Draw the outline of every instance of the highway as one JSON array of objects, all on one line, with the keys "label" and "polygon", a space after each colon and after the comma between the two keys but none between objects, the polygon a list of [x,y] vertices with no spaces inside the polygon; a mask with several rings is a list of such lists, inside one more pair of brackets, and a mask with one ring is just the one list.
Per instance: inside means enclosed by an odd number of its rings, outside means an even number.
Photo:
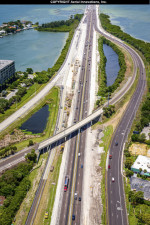
[{"label": "highway", "polygon": [[[112,225],[128,225],[128,219],[125,201],[124,186],[123,176],[122,172],[123,168],[123,149],[132,125],[134,119],[140,103],[145,90],[146,84],[146,77],[144,65],[139,55],[131,48],[122,42],[115,40],[112,35],[111,37],[106,31],[104,35],[101,31],[95,22],[95,29],[101,34],[110,40],[115,42],[123,47],[128,50],[135,64],[136,70],[139,69],[139,78],[137,86],[135,91],[127,107],[115,131],[110,147],[107,158],[106,169],[106,186],[107,206],[106,204],[107,212],[107,224]],[[109,159],[109,154],[112,155],[112,159]],[[110,169],[108,169],[108,165],[110,165]],[[114,182],[112,181],[112,177],[114,178]],[[95,19],[96,22],[96,16]]]},{"label": "highway", "polygon": [[[88,115],[88,107],[90,75],[92,40],[92,32],[93,28],[99,33],[127,50],[130,54],[134,63],[134,73],[132,79],[110,100],[110,104],[116,103],[130,88],[134,82],[137,70],[139,67],[140,77],[136,90],[130,101],[126,110],[116,130],[110,146],[109,152],[112,156],[111,160],[107,159],[107,167],[110,163],[110,169],[106,168],[107,172],[106,178],[107,202],[107,224],[120,225],[124,225],[128,224],[124,195],[122,171],[122,150],[137,110],[142,96],[144,92],[146,82],[144,65],[138,54],[130,47],[121,41],[103,31],[98,24],[97,10],[96,6],[91,6],[91,8],[88,12],[85,21],[87,24],[87,36],[85,45],[85,49],[83,57],[80,83],[78,94],[78,99],[76,108],[74,122],[77,122],[70,127],[62,131],[50,138],[40,143],[38,149],[41,150],[50,146],[60,140],[71,135],[72,138],[70,146],[71,150],[68,162],[67,175],[70,177],[68,191],[64,194],[63,199],[62,211],[61,211],[59,224],[72,224],[72,214],[75,215],[76,224],[80,224],[81,208],[81,203],[78,199],[74,201],[74,193],[77,192],[78,196],[82,197],[82,186],[83,170],[80,165],[84,163],[84,148],[86,136],[86,130],[83,130],[84,125],[85,126],[102,114],[103,110],[101,107],[90,115]],[[115,146],[115,141],[119,142],[117,146]],[[82,128],[82,132],[78,132],[80,128]],[[14,154],[14,156],[9,158],[16,159]],[[114,176],[115,182],[111,181]],[[77,155],[80,151],[80,157]],[[6,159],[5,163],[7,163]],[[1,161],[0,166],[1,168]]]},{"label": "highway", "polygon": [[[76,136],[71,139],[70,144],[70,151],[67,169],[66,174],[69,178],[69,184],[67,192],[64,192],[62,202],[62,206],[59,220],[59,224],[63,225],[68,224],[72,224],[72,215],[75,215],[75,220],[76,224],[80,224],[81,201],[78,200],[82,195],[82,187],[83,169],[81,168],[81,164],[84,164],[84,153],[85,141],[86,131],[78,132]],[[93,32],[92,31],[93,27],[92,22],[92,14],[88,11],[85,19],[85,23],[87,23],[87,28],[86,39],[83,58],[81,67],[82,67],[80,75],[80,84],[78,92],[78,96],[75,115],[74,122],[79,121],[86,117],[88,112],[89,90],[90,81],[91,57],[91,44],[93,36]],[[74,193],[77,193],[77,199],[74,199]],[[77,155],[80,154],[80,156]]]}]

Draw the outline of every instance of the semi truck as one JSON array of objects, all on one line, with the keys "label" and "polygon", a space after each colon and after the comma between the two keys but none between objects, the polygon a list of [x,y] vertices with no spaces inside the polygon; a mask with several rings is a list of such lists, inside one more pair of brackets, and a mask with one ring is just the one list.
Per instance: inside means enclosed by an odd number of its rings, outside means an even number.
[{"label": "semi truck", "polygon": [[65,176],[64,191],[65,192],[66,192],[68,188],[69,181],[69,177],[67,176]]}]

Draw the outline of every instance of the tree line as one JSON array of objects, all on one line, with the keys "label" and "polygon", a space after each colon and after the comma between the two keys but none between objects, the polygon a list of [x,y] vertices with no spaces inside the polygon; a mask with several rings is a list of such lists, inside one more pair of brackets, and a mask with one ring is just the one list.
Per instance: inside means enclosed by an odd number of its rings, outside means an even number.
[{"label": "tree line", "polygon": [[103,28],[107,31],[113,35],[130,44],[140,51],[141,51],[145,58],[146,58],[147,62],[150,62],[150,43],[146,42],[142,40],[137,39],[122,31],[120,27],[116,25],[112,25],[110,21],[109,16],[102,13],[101,12],[100,17],[101,23]]},{"label": "tree line", "polygon": [[51,31],[58,32],[56,31],[69,32],[71,29],[71,25],[75,23],[76,21],[80,22],[81,18],[82,18],[83,14],[77,14],[73,16],[72,14],[68,20],[54,21],[53,21],[49,23],[43,23],[40,27],[39,25],[36,29],[39,31]]}]

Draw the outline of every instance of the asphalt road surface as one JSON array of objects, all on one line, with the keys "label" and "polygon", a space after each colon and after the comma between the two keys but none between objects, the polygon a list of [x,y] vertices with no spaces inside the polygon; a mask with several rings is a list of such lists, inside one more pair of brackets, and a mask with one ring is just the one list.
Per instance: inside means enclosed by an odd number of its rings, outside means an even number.
[{"label": "asphalt road surface", "polygon": [[[80,224],[81,206],[82,196],[82,183],[84,163],[84,153],[86,133],[86,130],[83,128],[78,135],[72,138],[70,145],[70,153],[69,157],[67,170],[66,175],[69,176],[69,184],[67,192],[64,192],[59,223],[59,224],[63,225],[70,224]],[[87,116],[88,111],[89,89],[90,82],[91,66],[92,41],[93,37],[93,31],[92,16],[91,12],[87,12],[87,15],[84,22],[87,23],[87,27],[86,40],[84,49],[84,53],[81,67],[81,71],[79,80],[80,86],[79,84],[78,96],[75,114],[74,122],[81,120]],[[72,221],[72,215],[75,215],[75,221]],[[74,194],[77,193],[77,199],[74,199]],[[63,186],[61,191],[64,191]],[[79,196],[81,199],[79,202]],[[83,165],[83,168],[80,166]]]},{"label": "asphalt road surface", "polygon": [[[128,224],[126,209],[125,205],[123,183],[121,169],[122,150],[134,118],[136,112],[138,108],[145,86],[145,70],[140,58],[137,53],[136,53],[128,46],[109,35],[102,33],[97,26],[97,21],[95,7],[97,6],[93,6],[91,11],[90,9],[87,15],[85,21],[88,25],[85,47],[82,64],[82,68],[80,76],[80,84],[78,94],[78,99],[75,114],[75,118],[74,122],[81,120],[87,116],[88,108],[88,104],[90,76],[91,59],[92,41],[93,36],[92,34],[93,26],[96,31],[102,34],[109,39],[119,44],[123,47],[128,50],[135,62],[137,68],[139,68],[140,76],[137,88],[122,118],[116,131],[110,147],[110,154],[112,155],[112,159],[107,162],[109,163],[111,168],[107,172],[107,206],[107,214],[108,224],[119,225],[124,225]],[[77,132],[71,134],[74,136],[71,141],[71,148],[69,161],[66,175],[70,175],[68,191],[64,193],[63,200],[63,204],[61,213],[60,218],[60,224],[80,224],[81,207],[81,203],[78,198],[82,196],[82,181],[84,165],[84,148],[85,144],[86,130],[82,130],[82,132],[76,136]],[[74,192],[77,192],[77,200],[72,199],[72,193],[74,197]],[[76,215],[75,216],[75,221],[72,221],[72,214]],[[112,178],[113,176],[116,182],[112,182]],[[118,143],[117,147],[115,144],[116,140]],[[77,156],[80,151],[80,157]],[[81,164],[83,164],[83,168],[81,168]]]},{"label": "asphalt road surface", "polygon": [[[138,54],[131,48],[115,39],[113,36],[107,35],[102,33],[97,26],[96,15],[94,22],[96,31],[98,32],[110,40],[114,41],[118,44],[125,48],[131,55],[134,61],[135,61],[136,69],[138,68],[140,74],[138,83],[135,91],[119,124],[116,130],[111,143],[109,151],[109,154],[112,155],[112,159],[107,158],[108,160],[106,166],[107,166],[106,171],[107,169],[106,177],[107,205],[107,224],[112,225],[128,225],[128,220],[125,202],[124,189],[124,183],[122,173],[123,150],[124,145],[127,139],[128,135],[140,103],[143,94],[145,89],[146,83],[145,69],[143,64]],[[93,14],[95,14],[95,10],[93,7]],[[107,167],[110,166],[110,169]],[[114,181],[111,179],[114,178]]]}]

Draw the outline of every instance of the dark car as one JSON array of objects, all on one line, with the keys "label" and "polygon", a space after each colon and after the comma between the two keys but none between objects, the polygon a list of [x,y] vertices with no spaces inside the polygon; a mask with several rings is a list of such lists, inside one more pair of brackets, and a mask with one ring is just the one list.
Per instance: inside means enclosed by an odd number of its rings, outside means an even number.
[{"label": "dark car", "polygon": [[72,220],[75,220],[75,215],[72,215]]},{"label": "dark car", "polygon": [[118,142],[115,142],[115,146],[118,146]]},{"label": "dark car", "polygon": [[79,197],[79,201],[81,201],[81,197]]},{"label": "dark car", "polygon": [[81,164],[81,168],[83,168],[83,164]]}]

